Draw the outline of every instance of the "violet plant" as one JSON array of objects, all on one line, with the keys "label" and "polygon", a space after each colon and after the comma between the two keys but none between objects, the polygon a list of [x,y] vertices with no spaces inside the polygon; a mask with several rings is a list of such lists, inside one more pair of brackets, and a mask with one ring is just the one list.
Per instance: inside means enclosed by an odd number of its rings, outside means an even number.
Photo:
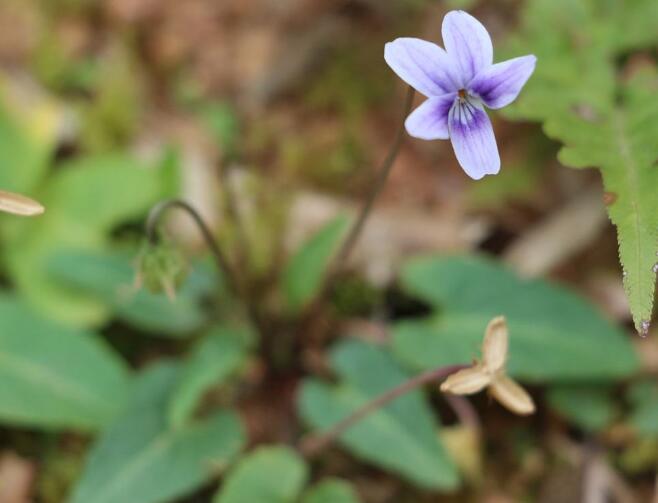
[{"label": "violet plant", "polygon": [[[387,63],[411,86],[405,106],[405,117],[412,101],[414,88],[429,98],[405,120],[385,159],[357,217],[332,261],[327,265],[325,277],[317,287],[317,296],[300,314],[298,339],[302,338],[323,307],[338,275],[359,237],[398,154],[404,129],[413,136],[425,139],[450,139],[458,159],[467,174],[474,179],[499,172],[500,160],[491,123],[484,109],[484,105],[496,110],[515,100],[534,69],[536,59],[532,54],[493,65],[493,49],[490,37],[481,23],[464,11],[452,11],[446,15],[443,24],[443,36],[447,51],[433,44],[417,39],[399,39],[386,45],[385,56]],[[357,423],[395,399],[424,385],[446,380],[440,390],[454,395],[473,394],[488,386],[495,397],[512,412],[524,415],[534,413],[534,403],[526,391],[505,374],[508,346],[508,332],[504,317],[498,316],[487,325],[483,349],[483,363],[468,367],[462,363],[438,366],[401,383],[369,401],[322,433],[306,437],[298,448],[303,455],[312,456],[328,446]],[[187,212],[199,229],[219,268],[224,274],[234,295],[240,299],[254,327],[259,333],[262,351],[267,352],[273,347],[261,309],[250,296],[245,282],[200,215],[190,204],[179,200],[169,200],[154,207],[147,220],[147,235],[151,252],[157,251],[158,241],[157,228],[166,210],[175,209]],[[162,282],[171,283],[163,271]],[[464,401],[458,407],[471,409]],[[158,284],[158,277],[150,279]]]},{"label": "violet plant", "polygon": [[457,159],[467,175],[476,180],[499,173],[501,163],[491,122],[483,107],[500,110],[514,101],[535,69],[536,56],[528,55],[493,64],[493,45],[486,28],[474,17],[463,11],[451,11],[444,17],[442,28],[445,50],[430,42],[414,38],[399,38],[385,46],[385,60],[401,79],[428,98],[405,121],[406,130],[412,136],[423,140],[450,139]]},{"label": "violet plant", "polygon": [[[115,318],[139,327],[135,312],[148,312],[157,322],[151,333],[162,336],[164,326],[176,319],[175,307],[189,314],[196,307],[202,315],[170,333],[191,338],[176,346],[186,357],[141,367],[135,380],[118,352],[92,341],[83,333],[68,334],[46,324],[36,336],[4,330],[9,350],[24,343],[26,354],[53,367],[51,373],[68,385],[55,390],[75,390],[63,415],[49,416],[37,408],[49,397],[22,398],[42,389],[29,381],[7,402],[17,409],[0,409],[5,418],[19,417],[29,425],[102,429],[70,500],[74,503],[156,503],[182,496],[223,476],[214,503],[360,501],[350,482],[325,479],[311,488],[322,469],[310,476],[311,460],[337,443],[359,459],[400,477],[423,492],[455,490],[466,477],[446,439],[451,429],[467,431],[477,444],[486,426],[466,396],[486,390],[495,398],[481,407],[504,407],[515,414],[528,415],[537,410],[533,399],[521,382],[548,386],[614,382],[637,373],[640,365],[624,332],[571,292],[543,281],[526,281],[496,263],[473,258],[429,258],[407,262],[399,276],[401,291],[428,307],[421,316],[388,320],[384,345],[347,336],[333,344],[335,321],[330,302],[339,278],[386,182],[407,133],[422,140],[448,139],[463,170],[474,181],[500,172],[501,158],[486,107],[498,111],[515,101],[534,72],[537,58],[530,54],[494,64],[492,39],[481,22],[463,11],[450,11],[443,20],[443,47],[419,39],[401,38],[385,45],[385,61],[409,87],[402,122],[352,224],[342,214],[301,247],[290,276],[313,284],[286,310],[280,306],[285,294],[286,273],[265,285],[245,266],[250,236],[219,237],[191,202],[170,198],[153,207],[146,225],[147,242],[137,260],[137,281],[151,291],[166,293],[170,301],[147,291],[120,290],[122,263],[93,254],[71,255],[55,271],[70,280],[82,268],[104,304],[112,307]],[[190,293],[189,269],[180,249],[160,232],[163,216],[171,211],[183,211],[196,226],[222,274]],[[297,408],[283,406],[287,427],[269,436],[252,435],[249,421],[237,412],[257,393],[266,395],[268,406],[289,405],[290,397],[280,389],[293,389]],[[0,192],[0,209],[29,215],[43,210],[38,203]],[[442,430],[436,410],[422,391],[440,392],[457,423]],[[249,227],[239,210],[232,209],[223,221],[239,231]],[[117,194],[132,186],[152,187],[151,178],[132,184],[121,171]],[[5,318],[30,319],[21,309],[0,304]],[[70,353],[87,355],[74,361],[52,355],[69,353],[68,345],[77,344]],[[416,90],[428,99],[410,114]],[[553,123],[560,139],[569,137],[563,122]],[[534,47],[520,46],[511,55],[536,52]],[[235,206],[230,186],[225,184],[228,207]],[[242,371],[243,382],[235,386],[227,381]],[[580,151],[571,146],[571,155],[582,161]],[[278,442],[277,446],[261,447],[265,440]],[[90,184],[75,183],[85,194]],[[42,340],[53,344],[40,353]],[[130,385],[136,390],[132,399],[126,392]],[[200,308],[217,299],[214,309]],[[149,171],[134,169],[140,177]]]}]

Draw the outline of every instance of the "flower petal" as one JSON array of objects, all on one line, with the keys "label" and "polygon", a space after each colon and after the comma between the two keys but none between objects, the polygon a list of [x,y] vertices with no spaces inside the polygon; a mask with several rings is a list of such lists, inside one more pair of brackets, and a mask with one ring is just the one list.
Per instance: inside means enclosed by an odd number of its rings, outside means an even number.
[{"label": "flower petal", "polygon": [[497,174],[500,169],[500,159],[490,119],[480,104],[470,100],[459,100],[450,110],[448,123],[451,142],[457,158],[467,175],[476,180],[480,179],[488,174]]},{"label": "flower petal", "polygon": [[450,375],[440,386],[441,391],[460,395],[477,393],[486,387],[491,381],[491,376],[480,364],[475,366],[460,370],[455,373]]},{"label": "flower petal", "polygon": [[442,35],[445,49],[460,71],[461,85],[466,86],[476,74],[493,63],[493,48],[491,39],[486,29],[479,21],[469,14],[463,11],[450,11],[444,18],[442,26]]},{"label": "flower petal", "polygon": [[433,97],[429,98],[411,113],[408,117],[405,123],[406,130],[411,136],[425,140],[444,139],[449,139],[448,122],[448,117],[450,109],[454,102],[456,95],[453,93],[437,97]]},{"label": "flower petal", "polygon": [[490,321],[486,329],[482,352],[483,364],[489,372],[495,373],[503,369],[505,366],[508,350],[508,329],[505,317],[499,316]]},{"label": "flower petal", "polygon": [[478,95],[489,108],[499,109],[513,102],[535,69],[536,59],[535,55],[527,55],[492,65],[479,72],[468,86],[471,93]]},{"label": "flower petal", "polygon": [[399,38],[385,45],[385,59],[387,63],[401,79],[427,97],[438,96],[457,91],[460,84],[457,80],[452,63],[446,52],[436,44],[415,38]]},{"label": "flower petal", "polygon": [[531,397],[520,385],[510,378],[505,375],[499,375],[493,381],[490,387],[491,394],[503,405],[511,411],[520,415],[527,415],[535,412],[535,406]]}]

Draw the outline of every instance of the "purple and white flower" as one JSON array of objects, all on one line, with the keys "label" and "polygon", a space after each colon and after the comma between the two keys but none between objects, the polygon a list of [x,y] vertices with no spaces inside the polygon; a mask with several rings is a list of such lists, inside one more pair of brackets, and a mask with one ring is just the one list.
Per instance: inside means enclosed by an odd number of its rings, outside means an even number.
[{"label": "purple and white flower", "polygon": [[491,122],[484,108],[499,109],[514,101],[534,70],[536,62],[535,55],[528,55],[493,64],[493,48],[491,39],[485,27],[474,17],[463,11],[451,11],[443,18],[442,33],[445,50],[434,44],[417,38],[400,38],[385,45],[385,60],[398,76],[428,99],[409,115],[405,123],[406,130],[411,136],[425,140],[450,139],[457,159],[467,175],[476,180],[490,174],[497,174],[500,169],[500,158]]}]

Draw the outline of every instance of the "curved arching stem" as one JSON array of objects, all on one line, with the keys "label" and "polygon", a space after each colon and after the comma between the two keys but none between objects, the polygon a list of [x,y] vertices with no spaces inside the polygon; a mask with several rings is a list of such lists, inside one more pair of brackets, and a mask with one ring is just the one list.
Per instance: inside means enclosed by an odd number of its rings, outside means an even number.
[{"label": "curved arching stem", "polygon": [[199,230],[214,259],[217,266],[224,275],[231,293],[242,302],[254,327],[263,333],[263,324],[259,313],[255,305],[251,301],[245,289],[234,270],[227,256],[223,251],[210,229],[198,211],[186,201],[179,199],[169,199],[156,204],[149,213],[146,223],[146,232],[147,238],[151,244],[157,244],[158,238],[158,227],[165,213],[171,209],[181,210],[191,217]]},{"label": "curved arching stem", "polygon": [[397,398],[427,384],[439,381],[454,373],[467,367],[467,365],[452,365],[431,370],[422,373],[385,392],[364,405],[326,431],[321,433],[303,438],[299,447],[300,452],[307,457],[312,457],[330,445],[350,428],[370,414],[378,410]]}]

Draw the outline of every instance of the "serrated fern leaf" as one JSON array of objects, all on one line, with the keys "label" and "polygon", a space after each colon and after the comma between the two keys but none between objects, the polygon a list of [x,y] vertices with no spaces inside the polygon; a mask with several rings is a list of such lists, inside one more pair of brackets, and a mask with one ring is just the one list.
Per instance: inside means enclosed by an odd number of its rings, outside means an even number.
[{"label": "serrated fern leaf", "polygon": [[[607,196],[608,214],[617,229],[620,259],[624,273],[624,284],[636,328],[642,334],[648,331],[652,313],[656,274],[658,235],[658,81],[655,65],[646,64],[647,58],[629,59],[633,51],[658,46],[658,32],[655,28],[658,4],[655,0],[639,0],[632,2],[621,0],[528,0],[522,16],[522,25],[517,36],[509,41],[509,50],[524,50],[538,55],[537,69],[516,105],[506,112],[512,117],[542,121],[549,136],[563,143],[559,158],[562,164],[575,168],[595,167],[600,169]],[[647,71],[637,71],[644,61]],[[621,76],[635,73],[633,80]],[[620,63],[628,60],[632,62],[624,67]]]},{"label": "serrated fern leaf", "polygon": [[[559,155],[560,161],[569,167],[598,167],[602,174],[609,216],[617,229],[620,259],[624,270],[624,284],[636,327],[640,333],[647,333],[653,308],[658,242],[658,133],[658,101],[650,99],[643,85],[632,83],[625,87],[625,99],[604,116],[586,120],[573,113],[567,116],[548,120],[544,125],[548,135],[563,142],[564,146]],[[658,76],[654,73],[652,77],[658,85]]]}]

